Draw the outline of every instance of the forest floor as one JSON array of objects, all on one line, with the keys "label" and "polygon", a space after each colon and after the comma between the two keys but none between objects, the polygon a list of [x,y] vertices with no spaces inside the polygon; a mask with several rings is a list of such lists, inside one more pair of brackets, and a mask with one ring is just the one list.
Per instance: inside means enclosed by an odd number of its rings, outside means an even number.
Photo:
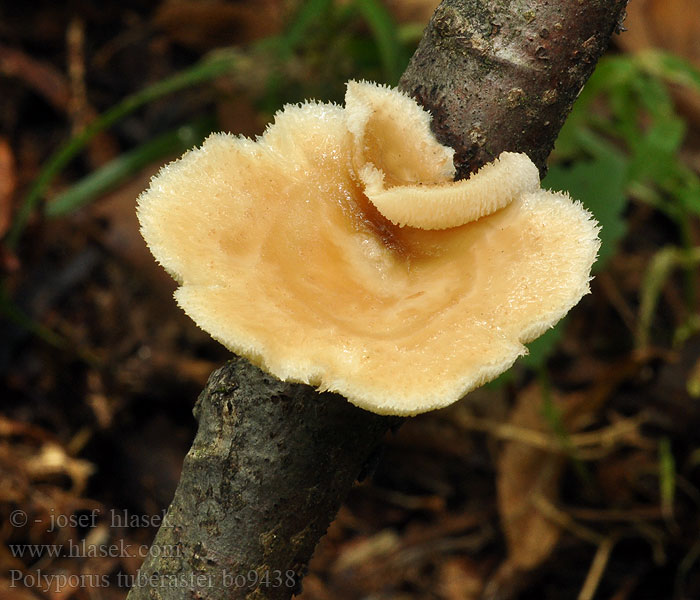
[{"label": "forest floor", "polygon": [[[38,2],[32,11],[9,2],[0,7],[0,238],[0,421],[0,599],[113,600],[124,598],[172,496],[196,426],[191,410],[210,373],[228,359],[229,352],[196,327],[171,299],[176,283],[154,262],[138,232],[134,201],[160,166],[214,129],[256,136],[283,103],[311,98],[339,100],[348,77],[390,80],[405,63],[435,2],[389,2],[398,46],[394,55],[350,3],[322,3],[328,23],[316,23],[294,48],[276,54],[259,41],[284,33],[289,1],[126,0],[91,3]],[[646,141],[657,123],[669,124],[654,138],[668,163],[652,183],[640,177],[626,185],[610,230],[617,228],[588,294],[547,344],[501,379],[446,409],[413,418],[387,439],[385,451],[372,477],[356,485],[316,552],[300,598],[306,600],[387,599],[688,600],[700,598],[700,434],[699,199],[692,196],[700,165],[700,94],[676,83],[665,88],[675,98],[671,116],[643,104],[635,124]],[[55,151],[127,97],[191,67],[211,51],[236,46],[240,67],[169,94],[158,93],[81,145],[75,157],[50,173],[45,168]],[[684,2],[648,2],[629,16],[630,39],[611,50],[611,66],[648,44],[659,44],[691,59],[700,19],[687,16]],[[586,110],[604,120],[628,97],[611,86],[605,101],[594,97]],[[561,150],[558,176],[587,173]],[[23,207],[36,188],[38,203],[22,223]],[[627,159],[635,154],[613,135],[608,141]],[[657,36],[644,19],[654,17],[665,34]],[[652,151],[641,168],[652,171],[657,157]]]}]

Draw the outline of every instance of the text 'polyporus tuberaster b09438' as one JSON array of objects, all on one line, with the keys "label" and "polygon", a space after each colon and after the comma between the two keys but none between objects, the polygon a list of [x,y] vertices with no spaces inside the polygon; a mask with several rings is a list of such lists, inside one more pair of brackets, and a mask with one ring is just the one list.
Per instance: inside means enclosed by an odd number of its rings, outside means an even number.
[{"label": "text 'polyporus tuberaster b09438'", "polygon": [[506,153],[464,181],[454,182],[453,151],[437,142],[430,130],[430,115],[411,98],[394,89],[365,82],[349,82],[344,106],[313,102],[285,107],[257,141],[225,134],[212,134],[202,146],[163,168],[137,202],[142,233],[155,257],[181,285],[174,295],[185,312],[215,339],[280,379],[303,382],[340,393],[357,406],[382,414],[410,415],[445,406],[509,368],[526,350],[524,345],[558,322],[589,290],[590,271],[599,247],[597,224],[579,203],[562,194],[540,189],[537,169],[525,154]]}]

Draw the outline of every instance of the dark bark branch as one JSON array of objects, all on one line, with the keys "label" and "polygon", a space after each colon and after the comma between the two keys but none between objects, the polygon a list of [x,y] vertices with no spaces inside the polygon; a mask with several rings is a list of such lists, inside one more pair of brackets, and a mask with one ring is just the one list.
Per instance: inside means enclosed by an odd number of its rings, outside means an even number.
[{"label": "dark bark branch", "polygon": [[320,394],[308,385],[283,383],[241,359],[235,359],[212,374],[194,409],[200,428],[184,463],[182,477],[164,523],[159,532],[128,598],[204,598],[220,600],[227,598],[289,598],[296,588],[316,544],[335,515],[347,492],[379,445],[395,418],[376,415],[356,408],[340,396],[328,393]]},{"label": "dark bark branch", "polygon": [[[185,460],[182,478],[168,513],[168,523],[159,530],[151,554],[146,560],[128,600],[199,598],[290,598],[317,544],[352,485],[371,460],[388,429],[399,420],[367,413],[333,394],[318,394],[310,386],[282,383],[239,358],[213,373],[195,408],[200,430]],[[444,0],[435,14],[399,86],[432,111],[434,130],[441,141],[455,148],[458,175],[463,177],[504,150],[526,151],[542,170],[555,138],[574,101],[619,23],[627,0]]]},{"label": "dark bark branch", "polygon": [[464,178],[505,150],[527,153],[544,174],[547,157],[573,103],[608,44],[611,34],[620,26],[627,0],[499,0],[491,2],[480,0],[444,0],[435,12],[419,46],[399,85],[433,113],[433,129],[440,141],[456,150],[455,162],[458,178]]}]

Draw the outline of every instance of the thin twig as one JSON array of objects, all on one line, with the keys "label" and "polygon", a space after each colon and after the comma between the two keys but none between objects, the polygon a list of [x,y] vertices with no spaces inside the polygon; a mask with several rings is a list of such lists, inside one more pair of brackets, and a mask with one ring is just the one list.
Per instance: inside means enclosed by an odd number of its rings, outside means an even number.
[{"label": "thin twig", "polygon": [[608,536],[598,546],[597,550],[581,590],[578,596],[578,600],[592,600],[604,573],[606,567],[609,561],[610,555],[616,542],[616,538]]}]

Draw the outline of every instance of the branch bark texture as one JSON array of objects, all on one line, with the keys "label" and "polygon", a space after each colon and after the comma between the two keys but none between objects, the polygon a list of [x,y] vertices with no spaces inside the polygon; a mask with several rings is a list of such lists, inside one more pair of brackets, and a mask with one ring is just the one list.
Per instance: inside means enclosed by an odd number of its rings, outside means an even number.
[{"label": "branch bark texture", "polygon": [[444,0],[435,12],[420,44],[400,82],[400,86],[433,113],[433,130],[440,141],[456,150],[455,163],[458,178],[464,178],[503,151],[526,152],[543,173],[555,140],[575,100],[607,46],[611,35],[620,26],[628,0]]},{"label": "branch bark texture", "polygon": [[[182,477],[166,519],[127,599],[131,600],[212,599],[234,598],[287,599],[295,592],[316,544],[328,526],[353,483],[372,460],[386,432],[401,420],[375,415],[356,408],[335,394],[319,394],[309,386],[279,382],[242,359],[235,359],[212,375],[194,410],[200,428],[183,467]],[[443,0],[399,85],[433,113],[433,128],[440,141],[455,148],[458,176],[464,177],[505,150],[527,152],[543,172],[554,141],[574,101],[621,20],[627,0]]]},{"label": "branch bark texture", "polygon": [[246,359],[236,358],[212,374],[193,411],[199,423],[198,433],[184,463],[182,476],[164,524],[160,529],[128,599],[235,598],[289,598],[296,590],[317,541],[325,532],[352,484],[360,475],[395,419],[358,409],[336,394],[317,392],[308,385],[284,383],[252,366]]}]

